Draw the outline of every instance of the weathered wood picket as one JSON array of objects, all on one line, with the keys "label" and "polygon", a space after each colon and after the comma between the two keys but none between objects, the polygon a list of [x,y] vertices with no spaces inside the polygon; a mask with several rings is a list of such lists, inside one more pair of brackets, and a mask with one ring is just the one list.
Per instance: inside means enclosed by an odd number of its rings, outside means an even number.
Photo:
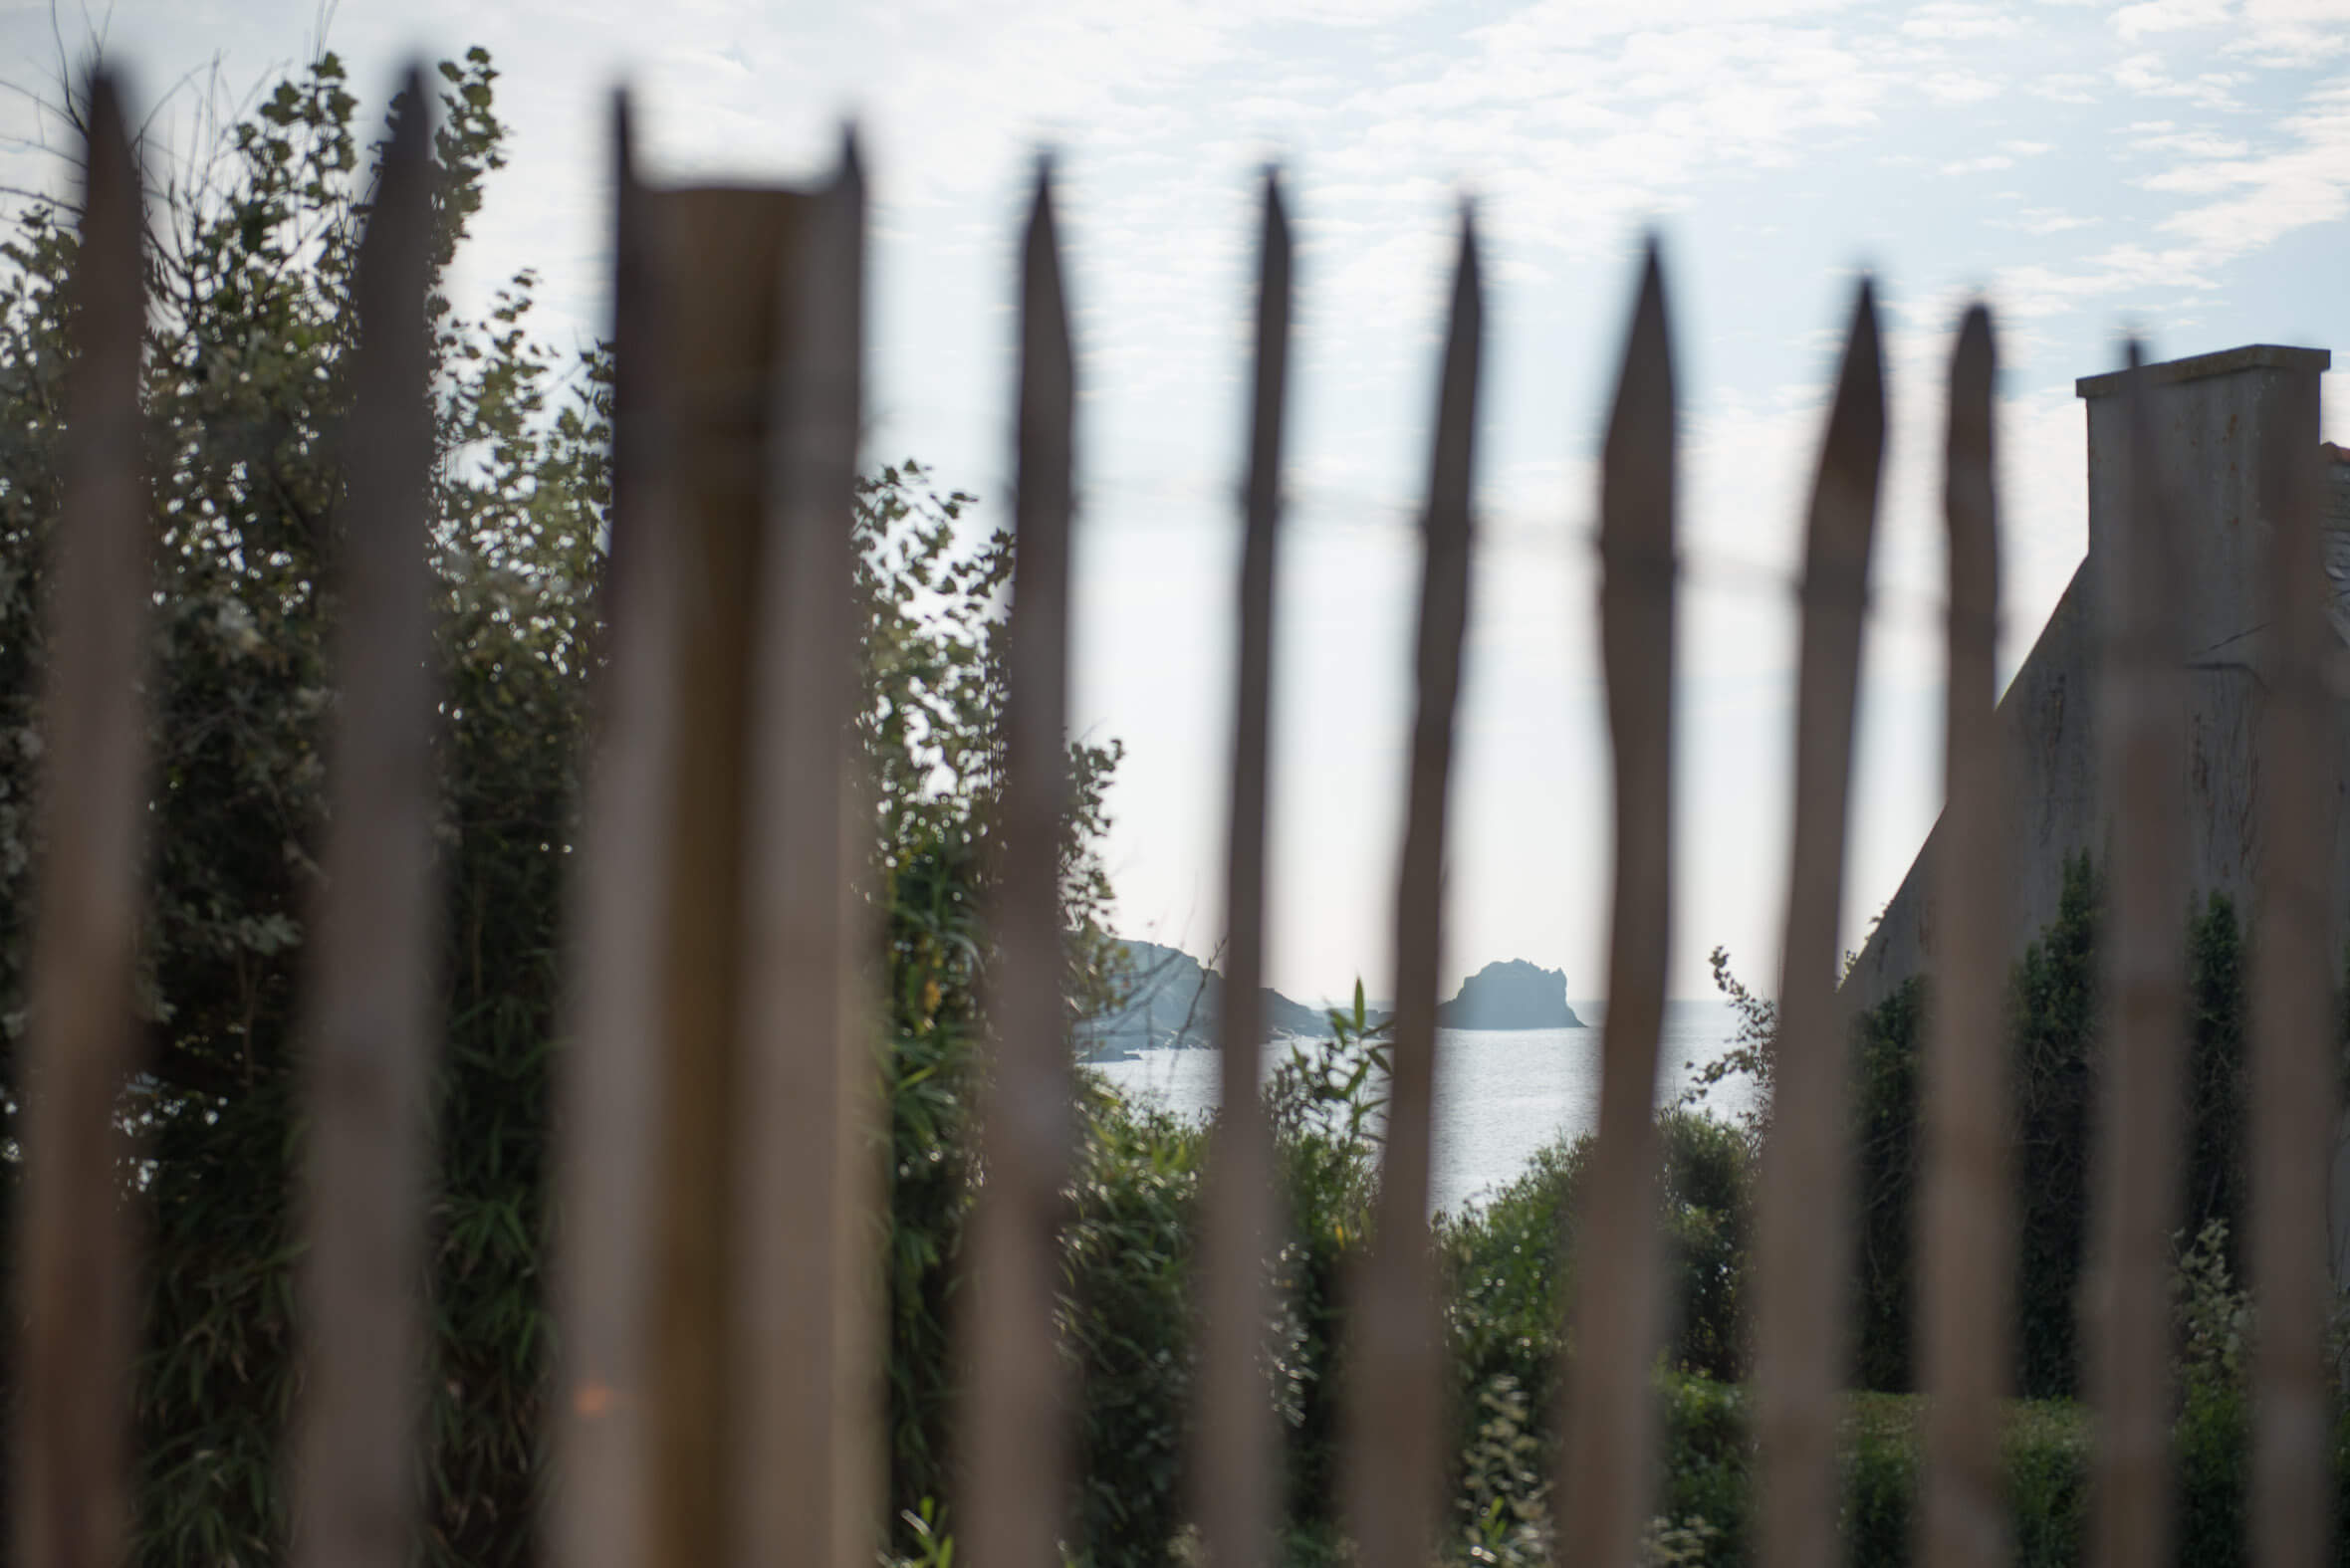
[{"label": "weathered wood picket", "polygon": [[[863,371],[864,187],[853,145],[812,191],[651,188],[637,176],[616,105],[615,475],[596,743],[572,916],[575,973],[561,1121],[559,1478],[547,1523],[553,1558],[570,1568],[821,1562],[864,1568],[878,1542],[883,1472],[863,786],[852,746],[857,624],[850,521]],[[307,1568],[401,1568],[411,1559],[418,1273],[436,1021],[424,297],[430,222],[428,128],[420,114],[395,125],[361,257],[332,827],[309,997],[304,1398],[293,1446],[298,1558]],[[106,77],[94,78],[75,318],[78,342],[59,559],[51,587],[43,868],[26,1086],[15,1549],[24,1568],[117,1568],[127,1550],[128,1381],[137,1267],[118,1200],[124,1153],[112,1106],[135,1070],[130,987],[141,902],[147,510],[139,476],[140,178]],[[1039,165],[1020,270],[1017,496],[999,898],[991,973],[995,1054],[963,1337],[962,1555],[980,1568],[1055,1561],[1073,1464],[1064,1362],[1055,1341],[1058,1231],[1071,1166],[1058,871],[1067,796],[1073,356],[1055,218],[1054,170]],[[1599,1134],[1563,1384],[1560,1557],[1576,1564],[1630,1564],[1658,1463],[1648,1373],[1660,1330],[1654,1132],[1673,848],[1677,406],[1665,270],[1653,245],[1643,261],[1600,465],[1601,642],[1613,747],[1616,854]],[[1836,1432],[1847,1276],[1845,1018],[1836,995],[1856,687],[1884,446],[1885,378],[1870,287],[1852,313],[1809,509],[1778,1066],[1758,1223],[1760,1548],[1767,1568],[1837,1561]],[[1948,814],[1940,864],[1938,990],[1927,1058],[1921,1340],[1928,1409],[1922,1558],[1938,1568],[1989,1568],[2007,1555],[1999,1439],[2006,1386],[2012,1227],[2001,1005],[2006,920],[1994,630],[1999,611],[1990,314],[1961,323],[1949,385]],[[2170,1559],[2168,1270],[2176,1192],[2185,888],[2177,523],[2138,396],[2130,522],[2110,580],[2111,1003],[2088,1336],[2098,1426],[2092,1551],[2103,1565]],[[2257,1344],[2254,1560],[2310,1568],[2325,1556],[2329,1509],[2324,1176],[2335,1117],[2327,853],[2332,842],[2317,759],[2332,743],[2313,467],[2270,474],[2274,633],[2262,770],[2267,851],[2256,928],[2252,1221]],[[1434,420],[1397,904],[1396,1011],[1385,1164],[1371,1263],[1356,1280],[1344,1499],[1363,1562],[1417,1568],[1435,1552],[1443,1426],[1438,1277],[1427,1230],[1444,849],[1468,586],[1483,315],[1478,233],[1465,209]],[[1239,604],[1222,1117],[1201,1252],[1204,1336],[1191,1481],[1208,1557],[1226,1568],[1274,1561],[1276,1433],[1259,1366],[1279,1230],[1270,1136],[1258,1097],[1274,586],[1292,311],[1291,243],[1280,183],[1265,188]]]}]

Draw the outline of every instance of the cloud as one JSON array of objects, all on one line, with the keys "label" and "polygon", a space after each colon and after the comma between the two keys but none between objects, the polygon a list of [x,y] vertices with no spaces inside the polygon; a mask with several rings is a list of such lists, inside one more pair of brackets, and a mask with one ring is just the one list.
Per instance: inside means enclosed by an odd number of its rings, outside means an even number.
[{"label": "cloud", "polygon": [[2217,27],[2232,21],[2230,0],[2141,0],[2116,9],[2109,19],[2116,32],[2125,39],[2135,39],[2148,34]]},{"label": "cloud", "polygon": [[2069,268],[2032,263],[1998,269],[1996,290],[2005,315],[2024,321],[2070,314],[2093,300],[2140,290],[2208,290],[2216,285],[2201,270],[2204,260],[2194,249],[2183,247],[2158,251],[2132,242],[2112,247]]},{"label": "cloud", "polygon": [[2039,77],[2028,85],[2027,91],[2036,97],[2053,102],[2078,105],[2094,104],[2099,100],[2096,91],[2104,79],[2089,73],[2053,73]]},{"label": "cloud", "polygon": [[2350,50],[2350,0],[2247,0],[2244,18],[2249,32],[2226,46],[2227,52],[2261,66],[2290,69],[2320,63]]},{"label": "cloud", "polygon": [[2101,218],[2050,207],[2025,208],[2010,218],[1990,220],[1994,226],[2033,235],[2050,235],[2094,226],[2102,222]]},{"label": "cloud", "polygon": [[[1593,667],[1586,562],[1570,554],[1589,518],[1597,386],[1620,305],[1628,235],[1660,217],[1707,248],[1684,272],[1689,674],[1739,691],[1721,705],[1739,734],[1781,739],[1798,532],[1837,335],[1821,307],[1820,253],[1880,234],[1914,295],[1887,309],[1894,428],[1871,679],[1931,682],[1940,560],[1935,444],[1957,279],[1998,301],[2010,393],[2001,404],[2013,656],[2079,556],[2082,433],[2069,376],[2104,362],[2092,324],[2152,301],[2171,338],[2237,259],[2343,212],[2349,85],[2310,83],[2350,41],[2350,0],[2132,0],[2109,14],[2010,0],[1498,1],[1474,26],[1427,0],[891,0],[866,6],[742,8],[735,0],[679,0],[680,17],[613,0],[344,0],[353,70],[377,74],[403,40],[496,49],[516,161],[493,188],[472,261],[484,279],[536,262],[578,322],[594,322],[606,271],[599,95],[614,72],[632,76],[657,177],[803,178],[829,154],[837,114],[854,108],[866,127],[876,203],[873,401],[878,438],[1001,500],[1015,214],[1028,156],[1041,137],[1064,144],[1064,218],[1083,377],[1085,722],[1135,744],[1115,805],[1124,909],[1160,918],[1213,909],[1220,666],[1251,262],[1251,165],[1274,151],[1291,161],[1298,251],[1294,539],[1285,650],[1317,678],[1292,688],[1293,820],[1283,867],[1300,910],[1279,937],[1336,985],[1380,960],[1408,640],[1434,352],[1461,184],[1483,196],[1495,354],[1475,661],[1487,722],[1522,698],[1554,715]],[[1692,814],[1740,824],[1686,890],[1700,940],[1765,953],[1775,939],[1779,765],[1767,745],[1686,787]],[[315,0],[245,0],[243,62],[257,71],[299,39]],[[185,0],[120,0],[117,34],[160,55],[165,33],[213,48],[233,24],[187,32]],[[1590,800],[1574,757],[1535,782],[1560,796],[1559,862],[1605,853],[1604,836],[1571,825]],[[1462,877],[1460,898],[1526,920],[1524,877]],[[1516,821],[1504,794],[1465,784],[1463,818]],[[1328,755],[1350,764],[1347,791],[1312,771]]]},{"label": "cloud", "polygon": [[2164,70],[2161,55],[2149,52],[2128,57],[2113,68],[2112,79],[2118,85],[2141,96],[2182,99],[2208,109],[2232,110],[2239,107],[2233,90],[2245,80],[2240,73],[2209,72],[2184,80],[2171,77]]},{"label": "cloud", "polygon": [[2350,76],[2322,85],[2305,99],[2301,112],[2286,118],[2279,127],[2292,139],[2288,144],[2258,155],[2210,155],[2192,159],[2144,181],[2149,189],[2217,196],[2217,200],[2171,215],[2161,224],[2165,231],[2182,235],[2215,260],[2259,250],[2295,229],[2340,218],[2350,211]]},{"label": "cloud", "polygon": [[2164,128],[2135,136],[2132,143],[2135,150],[2144,153],[2160,153],[2188,159],[2219,159],[2243,157],[2250,149],[2250,144],[2239,138],[2223,136],[2207,130],[2176,130],[2161,122]]},{"label": "cloud", "polygon": [[1900,23],[1900,33],[1913,38],[1936,40],[1967,40],[2014,37],[2024,29],[2021,20],[2007,7],[1959,0],[1933,0],[1917,7]]},{"label": "cloud", "polygon": [[1925,78],[1916,85],[1936,102],[1955,105],[1981,102],[1999,96],[2004,90],[2000,84],[1988,78],[1969,72],[1952,70],[1935,73]]}]

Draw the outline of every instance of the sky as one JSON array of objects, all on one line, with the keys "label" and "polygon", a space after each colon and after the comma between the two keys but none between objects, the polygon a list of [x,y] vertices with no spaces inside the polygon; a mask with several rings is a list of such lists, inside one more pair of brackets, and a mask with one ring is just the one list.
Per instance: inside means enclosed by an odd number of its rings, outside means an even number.
[{"label": "sky", "polygon": [[[1592,558],[1597,454],[1644,233],[1662,243],[1681,390],[1683,595],[1677,655],[1673,995],[1705,995],[1715,945],[1751,984],[1775,991],[1788,831],[1795,568],[1829,380],[1857,278],[1875,278],[1887,335],[1892,434],[1866,643],[1845,898],[1847,948],[1898,886],[1941,804],[1940,384],[1960,310],[1979,295],[1995,309],[2002,366],[1998,432],[2006,594],[2002,674],[2024,656],[2084,551],[2084,421],[2072,380],[2116,365],[2123,332],[2141,332],[2158,360],[2259,340],[2350,350],[2350,0],[1944,0],[1866,5],[1824,0],[939,0],[762,4],[601,0],[119,0],[107,12],[0,0],[0,80],[35,93],[94,28],[168,130],[212,88],[234,95],[330,46],[376,117],[402,60],[490,49],[511,144],[456,277],[462,304],[527,266],[541,277],[540,333],[567,344],[601,333],[608,308],[608,94],[629,88],[656,180],[807,182],[826,173],[845,119],[857,123],[873,199],[867,462],[917,456],[999,523],[1010,477],[1014,244],[1037,152],[1055,153],[1080,381],[1072,725],[1124,745],[1106,850],[1121,932],[1209,954],[1219,945],[1240,472],[1260,169],[1283,165],[1297,237],[1297,323],[1277,629],[1269,982],[1300,1000],[1388,990],[1423,491],[1458,205],[1475,203],[1488,282],[1472,610],[1448,851],[1446,988],[1493,960],[1563,968],[1574,998],[1604,991],[1611,799]],[[0,184],[53,181],[26,96],[1,96]],[[2326,433],[2350,441],[2350,376],[2326,376]]]}]

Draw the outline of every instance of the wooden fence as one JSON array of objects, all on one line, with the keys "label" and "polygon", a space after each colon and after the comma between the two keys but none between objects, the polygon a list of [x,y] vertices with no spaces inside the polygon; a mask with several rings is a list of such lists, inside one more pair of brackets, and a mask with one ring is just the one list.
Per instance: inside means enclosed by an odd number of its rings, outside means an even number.
[{"label": "wooden fence", "polygon": [[[852,603],[866,198],[852,145],[819,189],[648,189],[618,107],[614,498],[603,671],[574,927],[574,1001],[561,1117],[559,1477],[550,1550],[568,1568],[649,1564],[866,1563],[879,1540],[878,1187],[869,1045],[872,945],[854,883],[866,820],[852,738],[858,622]],[[430,156],[423,116],[398,122],[362,250],[328,889],[311,954],[305,1365],[293,1477],[304,1568],[405,1568],[418,1441],[414,1364],[438,904],[431,844],[427,361]],[[142,203],[115,92],[94,82],[62,540],[51,589],[45,859],[30,1012],[23,1230],[23,1376],[13,1514],[24,1568],[112,1568],[125,1553],[128,1365],[135,1317],[113,1109],[135,1064],[131,982],[141,905],[148,511],[138,474]],[[1070,1393],[1055,1341],[1058,1232],[1074,1133],[1055,859],[1069,792],[1064,746],[1074,372],[1047,164],[1039,169],[1021,274],[1016,530],[999,899],[990,978],[997,1044],[963,1341],[961,1557],[981,1568],[1049,1563],[1067,1528]],[[1579,1565],[1635,1560],[1658,1454],[1647,1371],[1659,1344],[1654,1123],[1672,848],[1677,408],[1664,274],[1644,259],[1601,464],[1599,603],[1614,768],[1615,867],[1601,1113],[1574,1304],[1557,1487],[1560,1556]],[[1808,515],[1777,1084],[1759,1213],[1755,1375],[1765,1568],[1838,1560],[1835,1438],[1846,1331],[1845,1047],[1835,982],[1858,654],[1886,429],[1876,304],[1857,291]],[[2000,1455],[2013,1219],[2007,1155],[1994,629],[1998,611],[1992,319],[1967,314],[1950,367],[1948,859],[1941,865],[1923,1204],[1924,1561],[1990,1565],[2007,1545]],[[2094,1255],[2092,1554],[2110,1565],[2166,1562],[2170,1509],[2169,1235],[2184,983],[2176,523],[2155,472],[2141,394],[2105,660],[2113,923]],[[2260,771],[2267,854],[2255,930],[2252,1237],[2255,1351],[2254,1560],[2309,1568],[2329,1543],[2323,1174],[2331,1154],[2330,837],[2314,472],[2275,474],[2271,624],[2278,629]],[[1439,1516],[1439,1279],[1427,1231],[1442,856],[1474,524],[1471,502],[1483,316],[1479,243],[1465,211],[1435,413],[1416,658],[1389,1110],[1372,1260],[1355,1284],[1345,1503],[1366,1565],[1430,1560]],[[1275,1211],[1270,1132],[1257,1095],[1274,580],[1292,298],[1285,208],[1268,178],[1246,486],[1228,900],[1222,1114],[1209,1172],[1194,1511],[1208,1558],[1258,1568],[1273,1559],[1278,1437],[1259,1368]]]}]

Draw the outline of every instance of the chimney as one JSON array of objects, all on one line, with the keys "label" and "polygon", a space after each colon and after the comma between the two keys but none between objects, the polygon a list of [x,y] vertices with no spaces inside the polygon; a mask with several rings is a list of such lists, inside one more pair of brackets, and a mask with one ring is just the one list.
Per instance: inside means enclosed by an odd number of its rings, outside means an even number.
[{"label": "chimney", "polygon": [[[2149,418],[2185,552],[2185,618],[2191,664],[2188,694],[2189,880],[2199,901],[2213,892],[2228,894],[2247,919],[2257,855],[2255,739],[2263,689],[2265,596],[2262,580],[2278,477],[2287,462],[2310,463],[2318,457],[2319,375],[2331,362],[2326,350],[2257,344],[2144,367]],[[2065,857],[2084,851],[2101,860],[2106,845],[2096,710],[2100,673],[2100,584],[2114,532],[2126,526],[2127,372],[2078,380],[2087,407],[2089,552],[1999,704],[2014,861],[2011,867],[2012,952],[2019,953],[2058,912]],[[1933,939],[1928,874],[1935,853],[1931,838],[1862,950],[1844,988],[1850,1005],[1871,1007],[1932,962]],[[2339,589],[2350,585],[2350,464],[2327,463],[2328,565]],[[2336,888],[2350,895],[2350,835],[2338,834],[2332,851]],[[2350,753],[2338,753],[2332,768],[2338,802],[2350,778]],[[2336,620],[2350,634],[2350,608]]]},{"label": "chimney", "polygon": [[[2150,417],[2184,540],[2191,658],[2224,652],[2264,621],[2264,594],[2257,579],[2273,506],[2266,488],[2286,460],[2305,461],[2318,444],[2319,374],[2331,364],[2327,350],[2254,343],[2144,367]],[[2080,378],[2075,392],[2088,403],[2088,554],[2093,563],[2103,556],[2102,543],[2122,523],[2128,420],[2127,370]]]},{"label": "chimney", "polygon": [[[2179,524],[2188,663],[2189,879],[2196,899],[2225,892],[2248,920],[2257,855],[2256,741],[2268,618],[2264,568],[2280,477],[2289,463],[2311,464],[2319,444],[2319,375],[2331,362],[2327,350],[2254,344],[2144,367],[2148,410],[2162,476]],[[2128,371],[2082,378],[2075,389],[2088,404],[2088,584],[2098,582],[2114,531],[2127,526]]]}]

